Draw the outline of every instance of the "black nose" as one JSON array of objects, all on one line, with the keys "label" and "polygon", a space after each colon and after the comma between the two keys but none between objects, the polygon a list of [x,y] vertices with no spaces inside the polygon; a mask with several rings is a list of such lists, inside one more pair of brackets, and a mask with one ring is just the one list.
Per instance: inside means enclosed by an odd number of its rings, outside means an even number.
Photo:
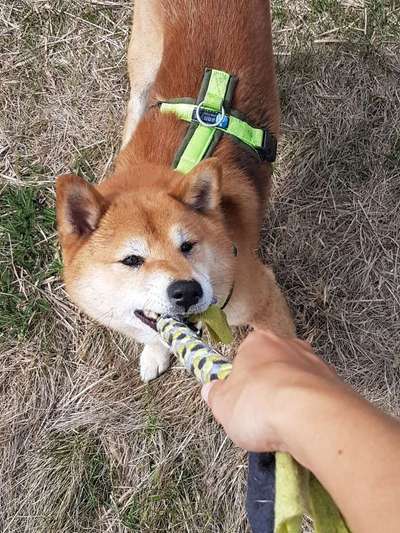
[{"label": "black nose", "polygon": [[193,305],[197,304],[203,294],[202,287],[197,281],[193,280],[188,281],[184,280],[180,280],[174,282],[170,284],[167,290],[168,297],[173,303],[180,307],[184,308],[185,312]]}]

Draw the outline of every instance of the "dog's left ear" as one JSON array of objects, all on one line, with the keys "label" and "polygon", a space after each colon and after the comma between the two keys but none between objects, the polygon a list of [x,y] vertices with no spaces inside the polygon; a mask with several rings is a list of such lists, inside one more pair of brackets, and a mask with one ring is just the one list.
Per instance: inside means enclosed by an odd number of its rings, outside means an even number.
[{"label": "dog's left ear", "polygon": [[96,187],[89,183],[77,175],[71,174],[57,177],[56,190],[56,200],[57,222],[58,232],[63,243],[66,238],[80,239],[88,236],[95,231],[102,217],[108,209],[108,203],[104,197],[97,191]]},{"label": "dog's left ear", "polygon": [[217,158],[209,158],[200,163],[189,173],[179,180],[179,181],[170,192],[172,196],[178,199],[193,209],[201,213],[206,213],[216,208],[220,202],[220,194],[222,175],[222,170],[221,165]]}]

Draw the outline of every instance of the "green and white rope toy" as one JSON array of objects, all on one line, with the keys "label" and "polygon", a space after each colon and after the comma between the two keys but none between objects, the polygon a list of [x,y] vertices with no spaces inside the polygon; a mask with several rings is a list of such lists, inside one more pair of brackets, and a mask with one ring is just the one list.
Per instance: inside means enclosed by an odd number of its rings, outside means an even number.
[{"label": "green and white rope toy", "polygon": [[203,342],[195,332],[191,330],[189,326],[179,319],[161,316],[157,322],[157,329],[160,334],[163,341],[178,358],[180,362],[187,370],[193,374],[200,383],[204,384],[214,380],[223,380],[228,376],[232,368],[232,364],[211,347]]}]

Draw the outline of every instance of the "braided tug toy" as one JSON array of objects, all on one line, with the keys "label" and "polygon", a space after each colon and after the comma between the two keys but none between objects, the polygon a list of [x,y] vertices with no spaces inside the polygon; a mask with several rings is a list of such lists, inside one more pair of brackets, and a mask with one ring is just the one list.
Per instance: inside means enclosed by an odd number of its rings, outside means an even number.
[{"label": "braided tug toy", "polygon": [[232,369],[232,365],[228,360],[224,358],[216,351],[201,340],[195,331],[192,330],[187,324],[180,320],[168,317],[160,317],[157,323],[157,329],[161,336],[163,341],[169,346],[171,350],[178,358],[181,363],[189,372],[193,373],[197,380],[202,384],[208,383],[214,380],[223,380],[228,376]]},{"label": "braided tug toy", "polygon": [[[314,522],[315,531],[319,533],[349,533],[349,530],[332,499],[314,476],[295,462],[287,453],[249,453],[248,492],[246,506],[248,518],[254,533],[300,533],[303,514],[311,516]],[[232,363],[200,339],[200,331],[194,331],[192,325],[179,318],[160,316],[157,321],[156,326],[162,340],[178,358],[181,364],[203,385],[217,379],[222,380],[227,378],[232,369]],[[212,337],[227,344],[233,339],[223,311],[216,306],[212,306],[203,314],[190,319],[196,321],[200,320],[206,324]]]}]

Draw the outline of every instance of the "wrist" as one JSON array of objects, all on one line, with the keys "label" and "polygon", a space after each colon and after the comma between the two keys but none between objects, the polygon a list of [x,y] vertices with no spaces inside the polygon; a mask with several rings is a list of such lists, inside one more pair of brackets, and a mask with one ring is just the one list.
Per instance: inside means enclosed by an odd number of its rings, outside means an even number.
[{"label": "wrist", "polygon": [[[337,424],[338,420],[343,421],[343,417],[347,415],[353,403],[359,401],[358,397],[344,385],[339,382],[327,380],[323,382],[318,380],[305,386],[298,385],[286,387],[281,393],[280,403],[282,407],[276,421],[276,431],[280,438],[283,450],[289,453],[301,464],[310,470],[315,471],[315,453],[324,440],[324,435],[330,434],[329,428],[333,423]],[[333,448],[336,444],[332,442]]]},{"label": "wrist", "polygon": [[[384,519],[396,517],[399,493],[398,483],[400,468],[398,458],[400,442],[400,430],[398,422],[378,410],[344,385],[333,385],[326,384],[318,389],[304,389],[287,391],[286,399],[289,403],[281,422],[280,431],[287,451],[301,464],[313,473],[326,489],[335,501],[353,531],[378,531]],[[357,505],[353,499],[357,495]],[[359,506],[359,502],[363,502],[363,506]],[[389,527],[390,531],[398,531]]]}]

